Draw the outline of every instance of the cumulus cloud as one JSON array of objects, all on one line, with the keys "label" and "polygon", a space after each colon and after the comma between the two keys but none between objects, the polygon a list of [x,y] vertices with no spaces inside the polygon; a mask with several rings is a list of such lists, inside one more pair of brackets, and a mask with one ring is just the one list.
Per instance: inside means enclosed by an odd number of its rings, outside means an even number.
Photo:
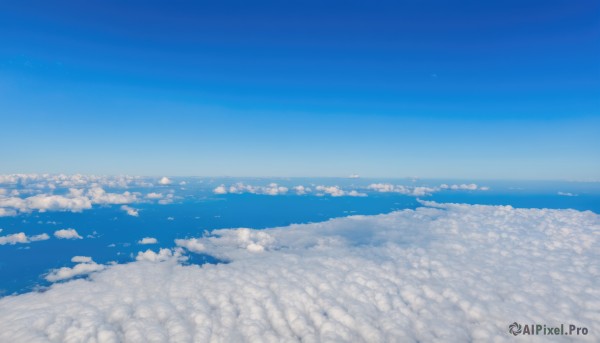
[{"label": "cumulus cloud", "polygon": [[17,211],[13,209],[0,208],[0,217],[11,216],[15,216],[17,213]]},{"label": "cumulus cloud", "polygon": [[4,236],[0,236],[0,245],[10,244],[13,245],[19,243],[27,243],[29,242],[28,238],[25,233],[21,232]]},{"label": "cumulus cloud", "polygon": [[293,189],[296,193],[298,195],[303,195],[311,192],[311,189],[302,185],[298,185],[298,186],[293,187]]},{"label": "cumulus cloud", "polygon": [[156,244],[158,242],[156,238],[150,237],[146,237],[138,241],[138,244],[146,245],[147,244]]},{"label": "cumulus cloud", "polygon": [[216,194],[227,194],[227,190],[225,186],[226,185],[221,185],[215,188],[214,187],[213,193]]},{"label": "cumulus cloud", "polygon": [[[50,238],[46,233],[31,236],[27,236],[23,231],[18,233],[0,236],[0,245],[8,245],[6,244],[12,245],[20,243],[20,244],[24,244],[33,242],[46,240]],[[0,233],[4,230],[0,229]]]},{"label": "cumulus cloud", "polygon": [[75,229],[70,228],[68,229],[64,229],[58,230],[54,232],[54,236],[59,239],[82,239],[82,238]]},{"label": "cumulus cloud", "polygon": [[168,185],[172,183],[172,181],[167,177],[163,177],[159,180],[159,184],[164,185]]},{"label": "cumulus cloud", "polygon": [[572,193],[568,192],[564,192],[560,191],[556,194],[563,196],[574,197],[579,195],[577,194]]},{"label": "cumulus cloud", "polygon": [[[277,195],[284,195],[288,193],[289,189],[288,187],[281,186],[276,183],[271,183],[266,186],[255,186],[242,183],[237,183],[227,187],[223,184],[213,189],[213,194],[242,194],[244,193],[270,195],[274,196]],[[330,186],[320,185],[315,187],[316,195],[320,196],[327,195],[336,197],[341,196],[367,196],[367,194],[354,190],[347,191],[342,189],[338,186]],[[311,193],[312,189],[303,185],[293,186],[292,189],[296,195],[303,195]]]},{"label": "cumulus cloud", "polygon": [[[89,281],[77,280],[55,285],[43,293],[32,293],[0,299],[0,341],[200,341],[351,341],[355,342],[508,341],[508,326],[511,322],[550,324],[565,322],[587,327],[590,333],[600,332],[598,279],[600,254],[600,217],[593,213],[570,210],[516,209],[509,206],[490,206],[427,203],[427,207],[375,216],[354,216],[317,223],[262,230],[240,229],[218,230],[207,236],[176,241],[177,246],[230,261],[224,265],[181,265],[171,249],[138,253],[139,262],[98,268],[106,270],[90,275]],[[75,267],[56,274],[55,280],[77,274]],[[592,334],[577,338],[594,342],[597,337]]]},{"label": "cumulus cloud", "polygon": [[289,189],[287,187],[281,186],[276,183],[271,183],[266,186],[259,186],[247,185],[241,182],[239,182],[228,187],[221,185],[213,189],[213,194],[225,194],[229,193],[234,194],[239,194],[248,193],[252,194],[275,195],[282,195],[287,193]]},{"label": "cumulus cloud", "polygon": [[164,198],[159,200],[158,203],[162,205],[171,204],[175,200],[175,196],[171,193],[169,194],[167,194]]},{"label": "cumulus cloud", "polygon": [[16,215],[18,212],[27,213],[34,211],[44,212],[49,211],[63,211],[80,212],[84,210],[91,209],[93,205],[129,204],[138,201],[137,195],[127,191],[122,193],[109,193],[99,187],[94,186],[88,189],[69,188],[67,193],[62,195],[42,193],[23,198],[19,197],[19,194],[10,194],[10,196],[0,195],[0,216]]},{"label": "cumulus cloud", "polygon": [[146,198],[151,199],[159,199],[163,198],[163,194],[161,193],[151,192],[146,195]]},{"label": "cumulus cloud", "polygon": [[347,196],[368,196],[364,193],[362,193],[355,190],[349,191],[342,190],[339,186],[326,186],[320,185],[315,187],[315,190],[318,192],[317,195],[323,195],[325,194],[330,195],[334,197]]},{"label": "cumulus cloud", "polygon": [[99,187],[93,187],[87,191],[87,196],[93,204],[128,204],[138,201],[137,196],[127,191],[121,194],[113,193],[108,193],[103,189]]},{"label": "cumulus cloud", "polygon": [[367,186],[367,189],[378,192],[385,193],[396,193],[413,196],[426,196],[442,190],[462,190],[477,191],[475,190],[484,191],[489,190],[489,187],[480,187],[474,183],[468,184],[452,184],[454,185],[443,184],[434,187],[422,186],[414,186],[396,185],[388,183],[374,183]]},{"label": "cumulus cloud", "polygon": [[98,264],[91,260],[91,258],[87,258],[83,256],[76,256],[72,258],[72,262],[82,262],[77,264],[73,268],[68,267],[64,267],[57,269],[53,270],[46,275],[45,279],[50,282],[54,282],[67,280],[79,276],[88,275],[92,273],[100,271],[105,269],[107,267],[104,265]]},{"label": "cumulus cloud", "polygon": [[92,262],[92,258],[88,256],[75,256],[71,258],[71,261],[75,263],[87,263]]},{"label": "cumulus cloud", "polygon": [[121,206],[121,210],[125,211],[128,215],[136,217],[140,216],[139,215],[139,210],[136,209],[126,205],[122,205],[124,206]]},{"label": "cumulus cloud", "polygon": [[173,252],[169,249],[160,249],[158,253],[155,252],[149,249],[144,252],[138,252],[136,259],[137,261],[160,262],[165,261],[173,257]]}]

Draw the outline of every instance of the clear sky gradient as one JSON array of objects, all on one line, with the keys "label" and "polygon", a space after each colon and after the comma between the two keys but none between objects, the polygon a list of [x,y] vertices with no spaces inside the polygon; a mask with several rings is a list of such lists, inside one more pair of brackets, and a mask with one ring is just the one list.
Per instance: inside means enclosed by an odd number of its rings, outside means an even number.
[{"label": "clear sky gradient", "polygon": [[0,2],[0,173],[27,172],[52,172],[108,174],[230,176],[345,176],[352,173],[374,177],[427,177],[529,179],[600,179],[600,3],[596,1],[260,1],[23,1]]}]

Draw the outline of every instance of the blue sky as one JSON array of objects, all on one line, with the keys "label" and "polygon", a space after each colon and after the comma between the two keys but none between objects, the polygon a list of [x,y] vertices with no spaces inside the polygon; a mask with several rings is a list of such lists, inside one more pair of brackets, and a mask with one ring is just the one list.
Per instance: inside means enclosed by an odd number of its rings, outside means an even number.
[{"label": "blue sky", "polygon": [[403,1],[374,3],[363,1],[190,2],[126,1],[21,1],[0,3],[0,173],[47,172],[162,175],[305,176],[343,176],[353,173],[375,177],[420,177],[562,179],[598,179],[600,175],[600,5],[595,1]]}]

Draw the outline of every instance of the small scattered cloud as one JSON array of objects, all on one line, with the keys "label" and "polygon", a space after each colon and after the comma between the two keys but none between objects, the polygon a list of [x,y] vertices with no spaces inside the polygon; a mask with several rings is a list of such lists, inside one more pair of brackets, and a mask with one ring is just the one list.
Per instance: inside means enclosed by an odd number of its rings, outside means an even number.
[{"label": "small scattered cloud", "polygon": [[578,194],[568,192],[564,192],[560,191],[556,194],[563,196],[574,197],[578,196]]},{"label": "small scattered cloud", "polygon": [[127,215],[137,217],[139,216],[139,210],[126,205],[122,205],[124,206],[121,206],[121,210],[125,211]]},{"label": "small scattered cloud", "polygon": [[45,277],[46,280],[50,282],[55,282],[67,280],[76,277],[86,275],[104,270],[107,267],[104,265],[98,264],[93,261],[89,258],[84,256],[76,256],[72,258],[72,262],[82,262],[77,264],[73,268],[68,267],[64,267],[50,271]]},{"label": "small scattered cloud", "polygon": [[168,249],[160,249],[158,253],[157,253],[150,249],[149,249],[144,252],[139,251],[135,259],[138,261],[142,261],[155,262],[153,263],[169,260],[172,256],[173,258],[173,254],[172,250]]},{"label": "small scattered cloud", "polygon": [[156,238],[150,237],[145,237],[138,241],[138,244],[144,245],[151,244],[157,244],[158,240]]},{"label": "small scattered cloud", "polygon": [[227,190],[225,186],[224,185],[220,185],[213,189],[213,193],[216,194],[227,194]]},{"label": "small scattered cloud", "polygon": [[146,198],[151,199],[159,199],[163,198],[163,194],[161,193],[151,192],[146,195]]},{"label": "small scattered cloud", "polygon": [[82,239],[83,237],[79,235],[77,231],[74,229],[70,228],[68,229],[64,229],[58,230],[54,232],[54,236],[59,239]]},{"label": "small scattered cloud", "polygon": [[173,182],[167,177],[163,177],[159,180],[159,184],[162,185],[169,185]]},{"label": "small scattered cloud", "polygon": [[88,263],[92,262],[92,258],[88,256],[75,256],[71,258],[71,262],[78,263]]}]

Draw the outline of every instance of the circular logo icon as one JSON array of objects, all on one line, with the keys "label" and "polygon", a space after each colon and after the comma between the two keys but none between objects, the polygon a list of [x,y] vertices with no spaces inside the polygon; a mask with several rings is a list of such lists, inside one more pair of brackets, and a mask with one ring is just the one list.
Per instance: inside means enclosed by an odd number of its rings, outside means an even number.
[{"label": "circular logo icon", "polygon": [[513,323],[509,325],[509,332],[515,336],[519,335],[520,334],[522,330],[522,326],[516,322],[513,322]]}]

